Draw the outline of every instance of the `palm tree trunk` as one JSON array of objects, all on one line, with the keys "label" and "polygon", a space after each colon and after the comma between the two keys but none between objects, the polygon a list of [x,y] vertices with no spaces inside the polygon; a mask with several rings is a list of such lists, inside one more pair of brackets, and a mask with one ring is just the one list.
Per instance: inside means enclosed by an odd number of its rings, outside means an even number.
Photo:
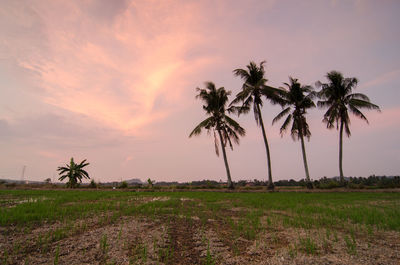
[{"label": "palm tree trunk", "polygon": [[233,189],[234,187],[231,178],[230,170],[229,167],[226,154],[224,142],[220,130],[217,130],[220,138],[221,146],[223,154],[224,161],[226,169],[228,182],[228,187],[229,189]]},{"label": "palm tree trunk", "polygon": [[343,121],[341,121],[340,127],[339,144],[339,165],[340,177],[340,181],[343,185],[344,181],[344,177],[342,165],[343,153]]},{"label": "palm tree trunk", "polygon": [[261,112],[259,105],[257,103],[257,108],[259,119],[259,120],[261,127],[264,141],[266,150],[267,157],[268,173],[268,189],[270,190],[274,190],[274,185],[272,179],[271,161],[269,147],[266,135]]},{"label": "palm tree trunk", "polygon": [[304,165],[306,177],[307,185],[308,188],[312,188],[312,186],[310,178],[308,166],[306,154],[304,140],[303,134],[304,133],[300,132],[300,136],[301,142],[302,152]]}]

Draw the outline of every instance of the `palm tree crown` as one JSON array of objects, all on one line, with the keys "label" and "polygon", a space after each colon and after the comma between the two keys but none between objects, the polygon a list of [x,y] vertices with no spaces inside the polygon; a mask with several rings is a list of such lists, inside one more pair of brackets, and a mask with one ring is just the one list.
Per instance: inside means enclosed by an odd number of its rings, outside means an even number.
[{"label": "palm tree crown", "polygon": [[327,128],[331,129],[336,126],[337,130],[342,122],[343,123],[346,134],[349,138],[351,134],[349,126],[350,124],[349,111],[356,116],[369,123],[367,119],[360,109],[373,109],[380,110],[378,106],[370,102],[370,99],[365,94],[359,93],[352,93],[353,88],[357,87],[358,81],[356,78],[344,78],[341,72],[335,71],[331,71],[326,76],[328,80],[328,83],[322,83],[318,81],[316,85],[322,88],[319,93],[320,101],[318,101],[318,106],[322,108],[328,107],[328,109],[324,116],[323,122],[327,123]]},{"label": "palm tree crown", "polygon": [[302,151],[307,183],[308,188],[312,188],[306,155],[304,141],[304,137],[310,139],[311,133],[306,118],[307,109],[314,108],[315,104],[313,101],[315,94],[311,86],[301,86],[297,79],[290,78],[290,84],[284,83],[286,85],[287,89],[282,88],[280,92],[282,107],[288,106],[273,119],[273,124],[285,116],[286,118],[280,129],[281,136],[285,132],[290,124],[292,124],[291,129],[291,135],[294,140],[298,139],[301,141]]},{"label": "palm tree crown", "polygon": [[359,81],[355,78],[344,78],[341,72],[335,71],[331,71],[326,76],[328,83],[322,83],[319,81],[315,84],[322,89],[318,94],[321,100],[318,102],[318,106],[322,108],[329,108],[324,115],[323,122],[327,123],[327,128],[331,129],[335,127],[340,130],[339,141],[339,167],[341,180],[343,183],[344,177],[342,167],[342,143],[343,129],[348,137],[351,135],[349,124],[350,125],[349,111],[356,116],[369,123],[367,119],[360,109],[374,109],[380,111],[379,106],[373,104],[367,96],[361,93],[352,93],[352,91],[357,85]]},{"label": "palm tree crown", "polygon": [[243,104],[239,107],[235,107],[231,109],[235,110],[239,114],[248,113],[253,105],[254,116],[256,121],[257,125],[261,126],[259,117],[261,113],[259,109],[263,106],[263,102],[262,98],[263,96],[270,100],[274,104],[279,103],[280,98],[278,95],[279,90],[275,88],[266,85],[267,79],[264,78],[265,72],[264,65],[267,61],[263,61],[257,66],[256,62],[251,61],[249,65],[246,65],[247,69],[235,69],[233,72],[235,76],[239,76],[244,82],[242,86],[242,91],[237,94],[235,98],[230,105],[241,103]]},{"label": "palm tree crown", "polygon": [[224,87],[216,88],[214,83],[210,82],[205,82],[206,89],[195,88],[200,93],[195,97],[201,99],[204,103],[203,108],[210,117],[204,120],[198,125],[194,129],[190,134],[189,137],[201,134],[202,129],[206,129],[209,133],[213,130],[215,141],[215,150],[218,157],[219,153],[218,143],[215,132],[216,130],[220,130],[222,134],[224,147],[228,142],[232,150],[233,149],[232,140],[239,145],[239,136],[245,136],[245,130],[234,120],[225,114],[227,113],[226,106],[228,102],[228,97],[231,93],[230,91],[226,91]]},{"label": "palm tree crown", "polygon": [[78,184],[78,179],[80,183],[81,181],[82,183],[82,178],[85,178],[90,179],[89,175],[88,174],[83,168],[89,165],[89,163],[86,163],[86,159],[81,162],[81,163],[77,164],[75,163],[73,158],[71,158],[70,163],[63,167],[58,167],[59,175],[61,175],[59,179],[61,181],[62,181],[66,178],[68,178],[67,186],[73,188],[77,186]]},{"label": "palm tree crown", "polygon": [[227,113],[226,106],[228,102],[228,97],[231,93],[230,91],[226,91],[224,87],[216,88],[213,82],[205,82],[206,89],[195,88],[198,92],[197,98],[201,99],[204,103],[203,108],[209,117],[198,124],[190,134],[189,137],[196,135],[200,135],[204,128],[209,133],[213,132],[214,138],[215,151],[218,157],[219,155],[219,148],[216,133],[219,135],[221,146],[223,152],[224,160],[228,178],[228,187],[233,188],[228,164],[225,151],[225,147],[229,142],[229,146],[233,149],[232,141],[239,144],[239,136],[245,136],[245,130],[234,120],[225,114]]},{"label": "palm tree crown", "polygon": [[311,135],[308,124],[306,120],[305,114],[307,113],[307,109],[314,108],[316,104],[312,101],[315,96],[312,86],[301,86],[297,79],[290,77],[290,84],[285,83],[283,84],[288,88],[284,90],[284,87],[280,93],[282,102],[283,102],[282,106],[287,106],[284,110],[277,115],[273,120],[273,124],[280,120],[286,115],[287,115],[285,120],[280,129],[281,136],[285,132],[290,124],[292,124],[291,131],[291,135],[294,140],[299,139],[303,136],[309,139]]}]

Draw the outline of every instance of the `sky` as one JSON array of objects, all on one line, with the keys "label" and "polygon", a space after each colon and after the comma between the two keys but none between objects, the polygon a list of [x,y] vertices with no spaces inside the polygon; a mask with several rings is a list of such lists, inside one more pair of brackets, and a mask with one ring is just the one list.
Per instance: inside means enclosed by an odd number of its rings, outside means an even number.
[{"label": "sky", "polygon": [[[267,84],[280,88],[290,75],[306,85],[314,85],[316,81],[326,82],[325,73],[335,69],[347,77],[358,77],[359,83],[354,91],[366,94],[382,111],[365,111],[369,125],[353,116],[351,120],[352,137],[344,139],[344,172],[345,176],[400,175],[400,17],[400,1],[394,0],[251,0],[247,1],[151,0],[57,0],[2,0],[0,7],[0,178],[22,179],[22,168],[26,166],[24,180],[57,179],[57,167],[68,163],[72,156],[78,162],[86,158],[90,164],[87,169],[92,179],[103,182],[134,178],[186,182],[205,179],[226,180],[223,158],[215,155],[213,138],[204,133],[199,137],[189,138],[189,133],[205,116],[201,102],[195,99],[196,87],[204,87],[204,81],[211,81],[237,95],[243,82],[232,74],[233,69],[244,68],[251,61],[258,63],[265,60]],[[246,130],[246,136],[227,154],[233,180],[267,180],[266,155],[260,128],[255,125],[254,114],[234,117]],[[265,101],[262,112],[271,151],[273,180],[300,179],[305,177],[300,141],[293,141],[289,133],[281,137],[278,124],[272,125],[272,120],[282,109]],[[328,130],[322,122],[324,109],[312,109],[307,116],[312,136],[306,147],[311,178],[338,176],[338,130]]]}]

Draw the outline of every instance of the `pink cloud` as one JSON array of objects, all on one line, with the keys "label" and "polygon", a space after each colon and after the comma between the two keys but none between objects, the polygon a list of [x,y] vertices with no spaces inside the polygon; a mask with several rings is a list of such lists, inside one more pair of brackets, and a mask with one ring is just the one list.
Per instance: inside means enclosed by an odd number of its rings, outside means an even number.
[{"label": "pink cloud", "polygon": [[[38,51],[31,55],[20,58],[19,65],[39,74],[36,80],[39,85],[45,89],[45,93],[37,95],[45,102],[67,110],[85,115],[128,133],[138,134],[143,126],[166,117],[179,105],[174,103],[181,100],[182,91],[185,87],[185,83],[177,80],[185,74],[190,74],[210,63],[212,58],[188,59],[184,56],[192,44],[200,39],[191,29],[197,22],[199,15],[196,11],[196,4],[179,4],[171,2],[133,2],[124,10],[117,14],[111,24],[94,24],[93,18],[85,14],[85,5],[70,3],[61,3],[51,13],[47,4],[37,5],[35,9],[46,30],[46,42],[49,49]],[[170,109],[154,109],[155,99],[162,94]],[[62,10],[63,20],[55,19]]]}]

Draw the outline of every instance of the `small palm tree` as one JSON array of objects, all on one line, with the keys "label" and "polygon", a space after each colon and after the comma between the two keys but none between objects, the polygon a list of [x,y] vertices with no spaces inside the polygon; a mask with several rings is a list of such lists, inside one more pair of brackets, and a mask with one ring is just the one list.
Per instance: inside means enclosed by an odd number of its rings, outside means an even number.
[{"label": "small palm tree", "polygon": [[348,112],[353,113],[356,117],[360,118],[368,123],[368,120],[360,110],[361,109],[375,109],[380,111],[379,106],[373,104],[367,96],[361,93],[352,93],[352,91],[357,85],[359,81],[355,78],[344,78],[341,72],[335,71],[330,71],[326,76],[328,83],[322,83],[319,81],[315,84],[322,89],[318,94],[321,99],[318,103],[318,106],[322,108],[329,108],[324,115],[323,122],[327,123],[327,128],[330,129],[334,128],[336,123],[336,129],[339,129],[339,161],[340,181],[344,183],[344,176],[342,167],[343,151],[343,129],[349,138],[351,134],[350,129],[350,120]]},{"label": "small palm tree", "polygon": [[312,188],[305,149],[304,138],[305,137],[309,140],[311,133],[305,116],[308,109],[316,107],[313,101],[315,94],[311,86],[301,86],[297,79],[289,78],[291,84],[285,83],[287,89],[282,88],[281,94],[282,102],[282,107],[287,106],[284,110],[277,115],[273,120],[273,124],[286,116],[286,118],[280,129],[281,137],[291,123],[291,135],[293,140],[300,139],[301,143],[303,159],[306,177],[307,187]]},{"label": "small palm tree", "polygon": [[262,61],[258,67],[256,63],[251,61],[249,65],[247,65],[247,69],[235,69],[233,72],[235,76],[239,76],[244,82],[242,86],[242,91],[237,94],[235,99],[232,101],[231,105],[238,103],[242,103],[241,107],[232,107],[239,115],[243,113],[248,113],[253,105],[253,108],[255,120],[257,125],[262,127],[261,128],[267,155],[268,177],[268,189],[273,190],[274,188],[272,177],[271,160],[269,146],[263,122],[261,111],[263,104],[262,97],[265,97],[275,103],[279,102],[278,89],[266,85],[267,79],[264,78],[265,72],[264,67],[265,61]]},{"label": "small palm tree", "polygon": [[60,176],[59,180],[62,181],[66,178],[68,178],[67,187],[74,188],[78,186],[78,180],[81,184],[83,178],[85,178],[90,179],[90,178],[88,174],[83,168],[89,165],[89,163],[86,163],[86,159],[84,160],[79,164],[75,163],[73,158],[71,158],[70,163],[63,167],[58,167],[59,174]]},{"label": "small palm tree", "polygon": [[232,140],[239,145],[239,136],[245,136],[245,130],[234,120],[225,114],[227,113],[226,106],[228,102],[228,97],[231,93],[230,91],[226,91],[224,87],[216,88],[213,82],[205,82],[206,89],[197,88],[196,90],[200,93],[195,97],[202,100],[204,104],[203,108],[208,116],[210,116],[198,124],[190,134],[189,137],[196,135],[200,135],[202,129],[206,129],[208,133],[213,132],[214,138],[215,151],[218,157],[219,155],[219,151],[218,142],[216,134],[218,134],[221,146],[228,179],[228,188],[233,188],[230,171],[227,159],[225,148],[228,143],[232,150],[233,150]]}]

